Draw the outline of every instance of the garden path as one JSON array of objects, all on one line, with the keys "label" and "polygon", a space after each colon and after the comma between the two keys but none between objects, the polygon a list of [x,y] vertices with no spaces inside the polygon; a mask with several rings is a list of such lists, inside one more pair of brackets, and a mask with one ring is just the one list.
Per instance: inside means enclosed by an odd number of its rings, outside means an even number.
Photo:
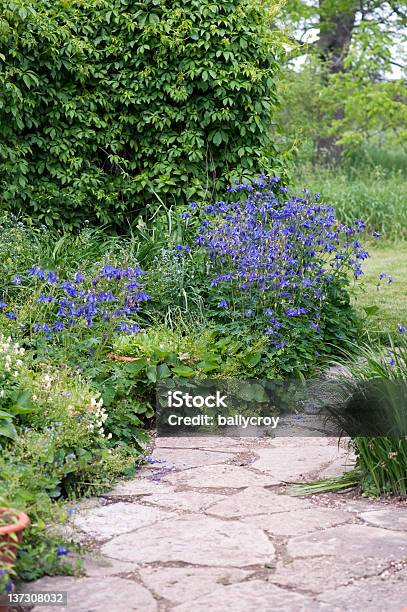
[{"label": "garden path", "polygon": [[[398,612],[407,606],[407,507],[401,504],[367,500],[352,494],[329,494],[298,498],[287,495],[285,482],[306,480],[341,473],[346,462],[346,453],[334,439],[308,438],[246,438],[207,438],[158,438],[149,464],[141,469],[137,478],[119,483],[111,493],[78,505],[71,520],[72,534],[93,544],[93,551],[85,563],[86,576],[44,578],[28,586],[32,590],[62,590],[68,592],[68,610],[72,612],[97,612],[108,609],[118,612],[201,612],[308,611]],[[53,612],[56,608],[36,607],[34,612]]]}]

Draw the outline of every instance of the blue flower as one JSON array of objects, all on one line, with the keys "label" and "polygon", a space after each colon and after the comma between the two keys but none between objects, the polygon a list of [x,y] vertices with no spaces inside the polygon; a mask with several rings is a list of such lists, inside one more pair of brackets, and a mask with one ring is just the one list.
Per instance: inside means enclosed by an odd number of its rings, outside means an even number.
[{"label": "blue flower", "polygon": [[55,284],[59,282],[58,274],[52,271],[49,271],[46,277],[47,282],[51,284]]},{"label": "blue flower", "polygon": [[85,277],[81,272],[77,272],[74,274],[73,281],[74,283],[78,284],[82,283],[85,279]]},{"label": "blue flower", "polygon": [[20,285],[22,282],[22,278],[19,274],[15,275],[11,281],[12,284],[16,285]]},{"label": "blue flower", "polygon": [[218,304],[218,306],[219,308],[228,309],[229,306],[227,301],[225,300],[221,300]]},{"label": "blue flower", "polygon": [[42,268],[35,265],[29,269],[27,273],[32,276],[35,276],[42,279],[45,279],[45,270]]},{"label": "blue flower", "polygon": [[59,546],[56,550],[56,554],[59,556],[61,556],[68,555],[71,551],[63,546]]},{"label": "blue flower", "polygon": [[3,309],[7,307],[7,304],[5,302],[1,301],[0,302],[0,309]]},{"label": "blue flower", "polygon": [[12,320],[16,320],[17,319],[17,315],[15,313],[11,312],[7,312],[5,316],[8,318]]},{"label": "blue flower", "polygon": [[275,348],[278,350],[287,346],[287,343],[284,341],[279,341],[274,344]]},{"label": "blue flower", "polygon": [[405,325],[400,324],[399,323],[398,328],[399,333],[403,334],[406,333],[407,329]]}]

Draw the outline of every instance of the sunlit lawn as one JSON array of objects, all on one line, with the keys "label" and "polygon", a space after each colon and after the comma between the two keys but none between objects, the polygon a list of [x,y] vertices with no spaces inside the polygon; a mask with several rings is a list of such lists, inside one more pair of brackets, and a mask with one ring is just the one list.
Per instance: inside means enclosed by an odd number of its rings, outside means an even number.
[{"label": "sunlit lawn", "polygon": [[[366,314],[365,308],[376,307],[375,312],[370,314],[366,322],[366,326],[370,332],[395,332],[399,323],[407,326],[407,244],[405,243],[399,246],[395,245],[370,248],[369,252],[371,256],[364,266],[365,274],[361,283],[361,288],[356,290],[355,297],[355,302],[358,309],[362,314]],[[377,289],[380,272],[385,272],[395,279],[390,285],[385,278]]]}]

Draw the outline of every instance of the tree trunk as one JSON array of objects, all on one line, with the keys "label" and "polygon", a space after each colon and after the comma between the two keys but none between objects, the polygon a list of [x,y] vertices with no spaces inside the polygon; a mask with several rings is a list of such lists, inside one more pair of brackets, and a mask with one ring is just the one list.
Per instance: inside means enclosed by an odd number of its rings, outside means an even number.
[{"label": "tree trunk", "polygon": [[[349,0],[349,6],[347,11],[335,9],[331,0],[319,0],[319,4],[320,10],[319,15],[320,35],[317,43],[320,55],[328,68],[328,74],[332,75],[340,73],[344,71],[344,63],[355,25],[356,16],[358,8],[353,0]],[[335,136],[319,138],[317,142],[317,152],[318,160],[328,161],[338,163],[341,157],[341,148],[336,142]],[[341,119],[343,116],[343,108],[339,108],[335,115],[335,119]]]}]

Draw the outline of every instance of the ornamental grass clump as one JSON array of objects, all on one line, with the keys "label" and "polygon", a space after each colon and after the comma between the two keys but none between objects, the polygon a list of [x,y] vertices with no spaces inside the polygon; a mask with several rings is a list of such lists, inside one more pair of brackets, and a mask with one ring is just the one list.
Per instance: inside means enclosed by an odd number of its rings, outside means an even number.
[{"label": "ornamental grass clump", "polygon": [[345,402],[331,406],[331,415],[342,429],[350,438],[350,445],[356,456],[356,461],[353,469],[339,477],[297,485],[291,488],[291,493],[301,495],[343,490],[357,485],[364,495],[376,497],[383,495],[390,495],[406,498],[407,494],[407,341],[406,325],[399,323],[397,336],[389,336],[387,345],[378,345],[366,344],[358,347],[359,358],[355,360],[353,355],[349,353],[338,382],[347,397]]},{"label": "ornamental grass clump", "polygon": [[357,436],[352,439],[352,444],[357,457],[357,467],[360,472],[360,482],[362,490],[368,494],[376,496],[384,494],[390,494],[402,497],[407,497],[407,440],[406,436],[407,422],[407,335],[405,326],[401,323],[398,327],[398,334],[394,337],[390,337],[388,346],[364,346],[360,350],[363,361],[358,362],[350,367],[350,371],[357,384],[367,384],[382,387],[380,409],[384,420],[394,432],[400,431],[402,435],[395,434],[371,436]]},{"label": "ornamental grass clump", "polygon": [[365,229],[364,221],[358,220],[351,226],[340,224],[335,217],[334,208],[320,203],[320,194],[311,195],[306,189],[301,196],[291,195],[278,177],[261,177],[252,183],[236,184],[229,188],[228,199],[204,207],[202,219],[198,206],[193,202],[188,218],[195,214],[201,220],[196,243],[204,254],[210,277],[209,301],[212,306],[212,316],[229,330],[237,326],[242,330],[255,329],[268,337],[271,354],[287,355],[291,353],[294,359],[285,363],[283,369],[292,370],[294,362],[299,365],[316,359],[318,355],[330,351],[332,346],[356,335],[356,318],[350,303],[349,288],[352,280],[362,276],[362,263],[369,255],[358,239]]}]

